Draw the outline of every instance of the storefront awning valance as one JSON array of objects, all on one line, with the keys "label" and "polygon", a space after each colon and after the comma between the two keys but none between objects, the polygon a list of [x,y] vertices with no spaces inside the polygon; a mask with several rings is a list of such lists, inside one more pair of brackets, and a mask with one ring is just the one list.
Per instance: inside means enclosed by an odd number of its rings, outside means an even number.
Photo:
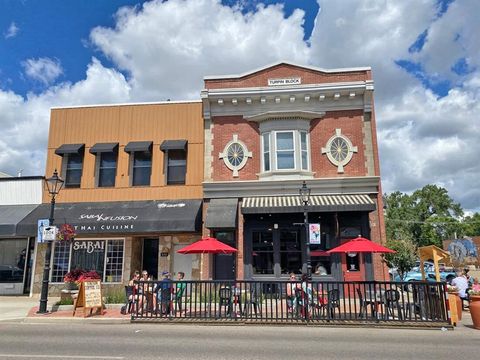
[{"label": "storefront awning valance", "polygon": [[[343,194],[341,195],[312,195],[309,199],[308,211],[326,212],[335,211],[372,211],[376,208],[375,203],[367,194]],[[271,196],[269,197],[248,197],[243,199],[242,208],[242,213],[247,214],[252,213],[273,213],[296,212],[302,212],[304,208],[301,198],[298,196]]]},{"label": "storefront awning valance", "polygon": [[232,229],[236,228],[236,222],[238,201],[237,197],[233,199],[212,199],[209,204],[207,211],[206,218],[206,222],[205,226],[211,229],[216,228],[218,229],[223,228],[227,228]]},{"label": "storefront awning valance", "polygon": [[[75,227],[76,232],[79,237],[83,235],[124,234],[170,233],[187,232],[198,232],[201,228],[201,200],[178,200],[172,201],[153,200],[149,201],[81,203],[56,203],[54,216],[56,225],[67,223]],[[37,232],[37,224],[39,219],[48,219],[50,204],[42,204],[18,224],[17,232],[26,235],[34,236]]]},{"label": "storefront awning valance", "polygon": [[62,156],[66,154],[79,154],[83,152],[85,144],[64,144],[55,150],[55,154]]},{"label": "storefront awning valance", "polygon": [[132,152],[149,152],[151,151],[153,142],[151,141],[137,141],[133,142],[130,142],[125,146],[124,151],[129,153]]},{"label": "storefront awning valance", "polygon": [[17,236],[17,226],[19,222],[23,219],[36,208],[40,205],[32,204],[34,205],[4,205],[0,206],[0,236],[10,236],[14,237]]},{"label": "storefront awning valance", "polygon": [[187,140],[164,140],[160,146],[161,151],[176,150],[184,150],[185,152],[187,145]]},{"label": "storefront awning valance", "polygon": [[92,147],[90,148],[89,152],[93,154],[100,153],[106,153],[117,152],[118,150],[118,142],[116,143],[97,143]]}]

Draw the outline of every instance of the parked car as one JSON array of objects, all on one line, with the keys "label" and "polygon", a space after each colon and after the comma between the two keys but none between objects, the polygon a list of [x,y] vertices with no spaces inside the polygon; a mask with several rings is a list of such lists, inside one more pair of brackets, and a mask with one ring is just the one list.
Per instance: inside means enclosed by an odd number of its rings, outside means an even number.
[{"label": "parked car", "polygon": [[[410,271],[405,274],[403,281],[409,282],[416,281],[422,281],[422,274],[420,268],[420,263],[421,262],[417,261],[416,266]],[[453,271],[448,271],[445,266],[440,264],[439,266],[440,270],[440,280],[449,283],[456,277],[456,273]],[[425,280],[434,282],[436,281],[436,277],[434,269],[434,264],[428,261],[424,262],[425,276]],[[393,275],[393,281],[402,281],[402,280],[396,271]],[[410,287],[406,286],[406,290],[408,291]]]}]

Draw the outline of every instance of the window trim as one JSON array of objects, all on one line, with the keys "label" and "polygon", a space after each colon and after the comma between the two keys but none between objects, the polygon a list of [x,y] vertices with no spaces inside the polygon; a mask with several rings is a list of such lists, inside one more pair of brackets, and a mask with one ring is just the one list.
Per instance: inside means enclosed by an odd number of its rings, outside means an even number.
[{"label": "window trim", "polygon": [[[101,279],[102,283],[111,285],[118,284],[122,284],[124,281],[125,269],[126,237],[116,237],[110,238],[98,237],[96,238],[76,238],[75,241],[105,241],[105,251],[103,279]],[[122,272],[121,281],[117,282],[105,282],[107,260],[107,256],[108,242],[112,240],[120,240],[123,242],[122,265]],[[50,265],[49,282],[52,284],[60,284],[64,283],[63,281],[59,282],[52,282],[52,276],[54,263],[53,263],[55,252],[55,246],[53,246],[50,262],[51,266]],[[71,268],[71,263],[73,248],[72,243],[69,244],[69,249],[68,268],[67,272],[69,272]]]},{"label": "window trim", "polygon": [[[271,138],[271,132],[265,132],[261,134],[261,149],[262,153],[261,162],[261,170],[263,173],[270,172],[272,168],[272,155],[271,157],[272,152],[272,148],[271,143],[272,143]],[[265,136],[268,140],[269,146],[268,154],[269,164],[269,170],[265,169],[265,152],[266,154],[265,147]]]}]

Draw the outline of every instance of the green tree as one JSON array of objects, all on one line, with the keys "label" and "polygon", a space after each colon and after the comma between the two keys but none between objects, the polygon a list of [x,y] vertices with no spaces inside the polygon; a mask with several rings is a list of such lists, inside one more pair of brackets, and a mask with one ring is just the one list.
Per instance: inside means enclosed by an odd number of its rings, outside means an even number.
[{"label": "green tree", "polygon": [[442,248],[442,240],[465,235],[466,227],[460,220],[464,214],[460,204],[454,202],[446,189],[433,185],[427,185],[416,191],[412,195],[404,194],[398,191],[385,196],[386,212],[386,225],[387,239],[392,240],[404,239],[411,240],[416,246],[422,246],[434,244]]},{"label": "green tree", "polygon": [[390,268],[395,268],[402,282],[405,278],[405,274],[409,271],[415,266],[415,262],[417,257],[416,253],[417,249],[411,240],[388,240],[386,245],[391,249],[396,251],[396,253],[388,253],[383,255],[386,263]]},{"label": "green tree", "polygon": [[463,222],[464,228],[464,234],[468,236],[480,236],[480,213],[475,213],[471,216],[466,216]]}]

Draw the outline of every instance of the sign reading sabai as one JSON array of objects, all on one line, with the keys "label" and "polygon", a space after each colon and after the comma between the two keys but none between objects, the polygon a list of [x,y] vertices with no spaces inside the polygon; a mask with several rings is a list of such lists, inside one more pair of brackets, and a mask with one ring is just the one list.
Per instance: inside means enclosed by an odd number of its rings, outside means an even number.
[{"label": "sign reading sabai", "polygon": [[86,315],[88,310],[90,310],[90,316],[92,313],[93,309],[96,309],[97,313],[101,313],[103,308],[101,288],[101,280],[95,280],[93,281],[87,281],[81,282],[77,299],[75,300],[73,314],[74,317],[77,308],[83,307],[84,313],[84,318]]}]

